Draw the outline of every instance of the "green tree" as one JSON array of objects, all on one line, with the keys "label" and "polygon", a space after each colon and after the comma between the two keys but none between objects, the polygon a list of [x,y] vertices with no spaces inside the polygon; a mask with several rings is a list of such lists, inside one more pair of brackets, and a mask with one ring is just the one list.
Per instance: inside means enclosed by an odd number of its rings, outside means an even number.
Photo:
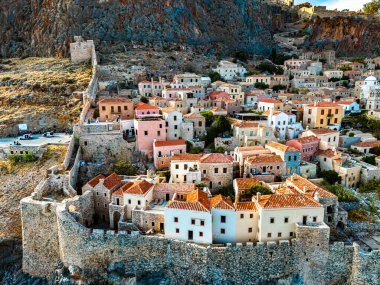
[{"label": "green tree", "polygon": [[120,175],[136,175],[138,168],[135,166],[130,163],[132,162],[118,161],[113,165],[112,170],[116,173]]},{"label": "green tree", "polygon": [[149,99],[147,97],[143,96],[140,98],[141,103],[142,102],[145,103],[149,103]]},{"label": "green tree", "polygon": [[251,188],[245,191],[245,193],[240,196],[240,201],[242,202],[251,201],[253,196],[257,195],[257,193],[261,193],[261,195],[269,195],[274,193],[268,188],[264,186],[258,184],[251,187]]},{"label": "green tree", "polygon": [[287,87],[285,85],[277,84],[279,85],[275,85],[272,87],[273,91],[278,92],[280,90],[286,90]]},{"label": "green tree", "polygon": [[222,78],[221,75],[217,72],[216,71],[212,71],[208,73],[209,78],[210,76],[211,82],[219,81],[223,79]]},{"label": "green tree", "polygon": [[328,170],[326,171],[321,171],[319,176],[324,179],[327,183],[331,184],[335,184],[335,183],[340,181],[340,177],[339,177],[338,173],[332,170]]},{"label": "green tree", "polygon": [[376,14],[380,12],[380,0],[372,0],[372,1],[364,5],[363,12],[367,14]]},{"label": "green tree", "polygon": [[204,118],[205,116],[205,120],[206,126],[211,126],[212,123],[214,118],[212,117],[214,117],[212,112],[210,111],[201,111],[200,113]]},{"label": "green tree", "polygon": [[340,70],[344,72],[344,71],[348,71],[352,70],[352,67],[348,66],[344,66],[346,65],[342,66],[338,69]]},{"label": "green tree", "polygon": [[232,185],[227,186],[221,187],[218,189],[217,190],[216,194],[220,194],[226,197],[230,197],[232,200],[233,202],[235,199],[235,193],[233,188]]},{"label": "green tree", "polygon": [[198,154],[203,152],[203,149],[200,147],[191,147],[189,151],[187,152],[193,154]]},{"label": "green tree", "polygon": [[264,89],[262,90],[269,88],[269,85],[262,82],[256,82],[254,85],[254,87],[260,89]]},{"label": "green tree", "polygon": [[357,199],[353,193],[347,190],[341,185],[332,185],[326,182],[325,182],[321,184],[325,188],[330,192],[337,196],[338,200],[341,202],[356,202],[357,200]]},{"label": "green tree", "polygon": [[228,117],[222,116],[217,116],[217,117],[214,123],[214,126],[218,131],[221,134],[228,132],[228,134],[231,130],[231,122],[226,118]]},{"label": "green tree", "polygon": [[375,158],[377,158],[373,155],[369,155],[371,156],[366,156],[362,159],[363,161],[372,165],[376,166],[376,162]]}]

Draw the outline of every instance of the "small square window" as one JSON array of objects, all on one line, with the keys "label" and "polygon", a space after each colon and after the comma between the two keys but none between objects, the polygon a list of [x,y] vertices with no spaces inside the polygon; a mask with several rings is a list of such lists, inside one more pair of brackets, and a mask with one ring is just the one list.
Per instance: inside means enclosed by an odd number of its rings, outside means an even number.
[{"label": "small square window", "polygon": [[275,218],[270,218],[270,223],[273,224],[274,224],[275,220]]},{"label": "small square window", "polygon": [[240,214],[240,218],[243,219],[244,219],[244,214]]},{"label": "small square window", "polygon": [[271,233],[268,233],[267,236],[269,238],[271,238]]},{"label": "small square window", "polygon": [[139,199],[138,201],[138,205],[141,205],[141,201]]},{"label": "small square window", "polygon": [[180,232],[179,228],[176,228],[176,232],[177,234],[180,233]]},{"label": "small square window", "polygon": [[252,219],[253,218],[253,214],[250,214],[250,218]]},{"label": "small square window", "polygon": [[288,223],[289,222],[289,218],[287,217],[284,218],[284,223]]},{"label": "small square window", "polygon": [[195,225],[195,219],[191,219],[191,224],[194,225]]},{"label": "small square window", "polygon": [[313,218],[313,222],[317,222],[317,216],[314,216]]},{"label": "small square window", "polygon": [[280,231],[278,234],[278,237],[282,237],[282,233]]},{"label": "small square window", "polygon": [[128,203],[129,204],[131,204],[131,200],[129,198]]},{"label": "small square window", "polygon": [[178,223],[178,217],[174,217],[174,222],[177,223]]},{"label": "small square window", "polygon": [[202,237],[203,237],[203,232],[199,232],[199,236]]},{"label": "small square window", "polygon": [[226,223],[226,216],[221,216],[221,223]]},{"label": "small square window", "polygon": [[201,220],[200,223],[201,226],[204,226],[205,225],[205,221],[203,220]]},{"label": "small square window", "polygon": [[290,232],[290,237],[293,237],[294,233],[292,232]]},{"label": "small square window", "polygon": [[220,234],[225,234],[225,229],[223,227],[220,232],[222,233]]},{"label": "small square window", "polygon": [[250,227],[249,229],[248,227],[248,232],[251,233],[252,233],[252,227]]}]

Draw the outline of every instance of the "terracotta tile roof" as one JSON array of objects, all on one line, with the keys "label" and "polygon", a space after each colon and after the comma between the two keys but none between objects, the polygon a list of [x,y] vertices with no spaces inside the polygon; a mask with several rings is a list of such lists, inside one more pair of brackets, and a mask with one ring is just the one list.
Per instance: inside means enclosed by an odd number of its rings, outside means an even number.
[{"label": "terracotta tile roof", "polygon": [[204,192],[198,189],[197,189],[188,194],[186,198],[186,201],[179,201],[175,200],[169,201],[166,207],[169,208],[173,209],[187,210],[194,211],[209,212],[210,210],[210,202],[209,202],[207,193]]},{"label": "terracotta tile roof", "polygon": [[188,193],[193,191],[197,188],[196,187],[194,184],[190,183],[182,183],[184,184],[178,183],[157,183],[153,185],[155,186],[154,187],[153,191],[156,192],[170,191],[178,193]]},{"label": "terracotta tile roof", "polygon": [[161,108],[161,111],[164,113],[169,113],[175,111],[176,111],[176,109],[172,107],[164,107],[166,108]]},{"label": "terracotta tile roof", "polygon": [[235,209],[232,202],[230,197],[227,198],[219,194],[220,195],[215,196],[210,199],[210,204],[211,208],[219,209],[224,210],[233,210]]},{"label": "terracotta tile roof", "polygon": [[328,128],[320,128],[318,129],[311,129],[310,131],[317,135],[323,134],[327,134],[338,133],[340,132],[336,130],[332,130]]},{"label": "terracotta tile roof", "polygon": [[262,146],[247,146],[245,147],[237,147],[237,150],[240,151],[245,151],[260,150],[264,150],[266,149]]},{"label": "terracotta tile roof", "polygon": [[316,207],[322,207],[322,205],[318,202],[312,198],[305,195],[300,194],[286,194],[280,195],[276,194],[270,195],[263,195],[257,203],[263,208],[293,208]]},{"label": "terracotta tile roof", "polygon": [[354,101],[337,101],[336,103],[340,105],[350,105],[356,102]]},{"label": "terracotta tile roof", "polygon": [[204,118],[201,114],[197,113],[190,113],[183,116],[185,118]]},{"label": "terracotta tile roof", "polygon": [[[284,112],[280,111],[274,110],[276,111],[272,111],[272,115],[275,116],[279,115],[280,114]],[[271,111],[269,110],[265,111],[261,114],[264,116],[269,116],[271,113]]]},{"label": "terracotta tile roof", "polygon": [[87,184],[88,184],[92,187],[94,187],[98,184],[100,179],[104,179],[105,177],[104,175],[100,174],[90,180]]},{"label": "terracotta tile roof", "polygon": [[266,144],[267,146],[275,148],[283,152],[299,152],[298,150],[293,147],[282,144],[277,142],[271,141]]},{"label": "terracotta tile roof", "polygon": [[228,112],[226,110],[218,107],[213,107],[213,109],[212,107],[210,111],[215,112]]},{"label": "terracotta tile roof", "polygon": [[159,110],[159,108],[142,102],[135,105],[135,110],[146,110],[150,109],[148,110],[154,109]]},{"label": "terracotta tile roof", "polygon": [[121,185],[122,178],[121,176],[116,174],[117,173],[112,173],[112,174],[105,178],[104,181],[103,185],[108,189],[110,190],[116,187]]},{"label": "terracotta tile roof", "polygon": [[257,185],[261,185],[259,180],[255,178],[237,178],[235,179],[238,189],[238,190],[242,190],[249,189],[254,186]]},{"label": "terracotta tile roof", "polygon": [[281,157],[282,156],[276,155],[259,155],[261,156],[256,156],[248,158],[248,161],[253,164],[266,163],[282,163],[284,162]]},{"label": "terracotta tile roof", "polygon": [[157,147],[173,146],[182,145],[186,145],[186,143],[183,139],[179,139],[179,140],[160,141],[153,142],[155,143],[153,144]]},{"label": "terracotta tile roof", "polygon": [[254,202],[236,202],[235,205],[236,211],[255,211],[256,213],[257,209],[256,206]]},{"label": "terracotta tile roof", "polygon": [[132,103],[132,100],[125,98],[117,97],[115,98],[100,98],[99,103],[98,101],[99,105],[101,103]]},{"label": "terracotta tile roof", "polygon": [[281,187],[277,189],[276,188],[275,194],[281,195],[288,194],[297,194],[301,193],[294,188],[290,186],[283,186],[285,187]]},{"label": "terracotta tile roof", "polygon": [[315,154],[315,156],[321,156],[331,158],[339,154],[337,152],[332,150],[333,149],[327,149],[325,150],[318,150]]},{"label": "terracotta tile roof", "polygon": [[269,98],[267,99],[263,99],[259,100],[259,102],[266,103],[283,103],[279,100]]},{"label": "terracotta tile roof", "polygon": [[380,146],[380,141],[373,141],[369,142],[360,142],[352,145],[352,146],[359,147],[375,147]]},{"label": "terracotta tile roof", "polygon": [[209,153],[211,154],[206,154],[201,157],[200,160],[201,163],[232,163],[233,161],[233,159],[231,155],[228,155],[220,153]]},{"label": "terracotta tile roof", "polygon": [[306,106],[312,107],[341,107],[338,104],[329,102],[318,102],[316,105],[316,106],[314,104],[310,104]]},{"label": "terracotta tile roof", "polygon": [[314,136],[308,136],[304,137],[295,139],[296,140],[300,143],[302,144],[315,142],[319,142],[320,139]]},{"label": "terracotta tile roof", "polygon": [[231,124],[235,127],[242,128],[255,128],[259,126],[259,124],[251,121],[238,121]]},{"label": "terracotta tile roof", "polygon": [[206,98],[210,98],[211,100],[215,100],[215,99],[224,97],[225,98],[230,98],[230,95],[227,93],[223,91],[214,91],[206,95]]},{"label": "terracotta tile roof", "polygon": [[176,154],[173,156],[172,157],[172,161],[199,161],[203,154],[191,154],[188,153],[184,154]]},{"label": "terracotta tile roof", "polygon": [[286,181],[287,185],[293,186],[296,189],[301,193],[314,197],[315,193],[318,192],[318,193],[321,198],[337,198],[335,195],[326,190],[320,186],[311,182],[307,179],[300,176],[296,174],[291,175],[293,176],[287,178]]},{"label": "terracotta tile roof", "polygon": [[140,195],[144,195],[152,188],[153,184],[145,180],[136,180],[138,181],[129,182],[123,186],[120,190],[124,193],[129,194]]}]

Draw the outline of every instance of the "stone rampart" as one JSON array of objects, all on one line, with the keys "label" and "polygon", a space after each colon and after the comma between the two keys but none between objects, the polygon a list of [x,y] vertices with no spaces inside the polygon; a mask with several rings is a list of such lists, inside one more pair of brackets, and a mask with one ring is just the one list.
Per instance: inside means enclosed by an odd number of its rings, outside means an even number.
[{"label": "stone rampart", "polygon": [[362,251],[357,243],[354,243],[353,248],[352,275],[351,273],[350,284],[360,285],[373,284],[380,284],[380,250],[376,250],[368,253]]}]

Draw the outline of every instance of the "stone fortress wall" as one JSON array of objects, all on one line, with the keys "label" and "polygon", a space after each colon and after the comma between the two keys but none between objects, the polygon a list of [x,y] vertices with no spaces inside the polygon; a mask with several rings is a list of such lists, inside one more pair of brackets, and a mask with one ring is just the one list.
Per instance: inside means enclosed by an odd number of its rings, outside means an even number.
[{"label": "stone fortress wall", "polygon": [[357,244],[347,245],[341,242],[329,244],[329,227],[322,225],[297,226],[297,239],[255,244],[217,245],[207,246],[166,239],[161,235],[143,236],[135,232],[97,230],[86,227],[92,225],[93,207],[92,191],[83,195],[67,199],[61,202],[55,201],[37,200],[29,197],[22,200],[23,238],[24,251],[23,270],[33,275],[48,276],[60,260],[79,279],[90,281],[95,277],[105,281],[110,274],[120,274],[138,277],[159,274],[164,274],[175,284],[254,284],[276,280],[281,280],[289,284],[297,280],[305,284],[379,284],[380,251],[362,252]]}]

